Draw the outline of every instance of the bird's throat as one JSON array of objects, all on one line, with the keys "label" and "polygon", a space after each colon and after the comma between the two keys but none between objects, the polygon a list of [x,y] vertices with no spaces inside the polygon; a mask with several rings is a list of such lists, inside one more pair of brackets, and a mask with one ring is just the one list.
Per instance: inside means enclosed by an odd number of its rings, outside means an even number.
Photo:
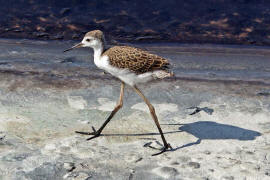
[{"label": "bird's throat", "polygon": [[94,58],[95,60],[100,59],[101,56],[104,50],[104,46],[103,45],[99,45],[93,48],[94,50]]}]

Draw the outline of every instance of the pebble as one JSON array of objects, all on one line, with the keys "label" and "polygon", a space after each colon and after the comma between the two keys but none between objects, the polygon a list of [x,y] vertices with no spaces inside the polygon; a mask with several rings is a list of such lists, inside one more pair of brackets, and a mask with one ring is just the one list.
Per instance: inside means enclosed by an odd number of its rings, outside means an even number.
[{"label": "pebble", "polygon": [[196,169],[200,168],[200,164],[196,162],[189,162],[188,165],[189,166],[195,169]]},{"label": "pebble", "polygon": [[70,162],[65,162],[63,165],[64,168],[69,172],[73,171],[75,168],[76,168],[74,163]]},{"label": "pebble", "polygon": [[211,153],[211,152],[207,150],[204,152],[206,155],[210,155]]}]

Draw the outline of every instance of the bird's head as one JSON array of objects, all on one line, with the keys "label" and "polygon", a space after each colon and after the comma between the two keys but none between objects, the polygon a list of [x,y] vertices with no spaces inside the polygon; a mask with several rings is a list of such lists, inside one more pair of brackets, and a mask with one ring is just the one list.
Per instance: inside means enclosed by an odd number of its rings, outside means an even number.
[{"label": "bird's head", "polygon": [[99,48],[104,46],[105,39],[102,31],[98,30],[94,30],[92,31],[91,31],[85,34],[85,35],[82,41],[79,43],[70,48],[65,50],[64,52],[66,52],[73,49],[82,47]]}]

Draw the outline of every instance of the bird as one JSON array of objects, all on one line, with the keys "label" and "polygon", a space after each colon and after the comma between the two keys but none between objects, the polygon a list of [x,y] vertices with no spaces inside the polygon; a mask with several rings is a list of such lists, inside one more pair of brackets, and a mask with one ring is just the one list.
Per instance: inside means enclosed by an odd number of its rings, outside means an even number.
[{"label": "bird", "polygon": [[63,51],[66,52],[72,50],[76,48],[86,47],[94,49],[94,62],[97,67],[102,70],[112,75],[121,81],[120,96],[117,104],[108,117],[98,130],[92,127],[93,132],[86,132],[76,131],[76,133],[92,136],[86,140],[90,140],[100,136],[104,128],[123,105],[123,100],[124,90],[126,85],[130,86],[144,101],[148,107],[151,115],[160,134],[163,142],[163,146],[159,152],[153,155],[153,156],[161,154],[172,149],[171,145],[166,141],[165,137],[158,120],[154,107],[137,86],[137,85],[142,83],[146,83],[155,79],[161,79],[174,76],[173,72],[171,70],[171,65],[167,59],[138,48],[130,46],[113,46],[107,49],[104,34],[101,30],[92,30],[85,34],[85,35],[81,42]]}]

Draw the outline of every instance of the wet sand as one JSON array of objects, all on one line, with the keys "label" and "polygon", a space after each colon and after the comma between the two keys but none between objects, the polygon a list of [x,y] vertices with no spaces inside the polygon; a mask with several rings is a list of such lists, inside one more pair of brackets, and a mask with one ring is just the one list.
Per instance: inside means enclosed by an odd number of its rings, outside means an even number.
[{"label": "wet sand", "polygon": [[[119,96],[120,84],[117,79],[103,73],[95,67],[92,61],[92,51],[87,49],[78,50],[63,54],[62,50],[72,45],[73,41],[37,41],[0,39],[0,68],[0,178],[5,179],[85,179],[89,177],[95,179],[261,179],[268,179],[270,174],[270,156],[269,152],[270,128],[269,120],[270,114],[270,47],[172,44],[135,44],[137,46],[170,59],[174,66],[175,78],[149,83],[140,87],[156,108],[157,114],[167,139],[175,149],[156,157],[150,155],[158,151],[149,147],[160,148],[161,139],[147,110],[141,99],[128,87],[125,93],[124,106],[105,129],[103,136],[91,141],[84,141],[87,137],[73,133],[75,130],[86,131],[91,131],[91,126],[99,127],[113,108]],[[200,107],[201,111],[193,115],[189,115],[195,110],[189,107]]]}]

